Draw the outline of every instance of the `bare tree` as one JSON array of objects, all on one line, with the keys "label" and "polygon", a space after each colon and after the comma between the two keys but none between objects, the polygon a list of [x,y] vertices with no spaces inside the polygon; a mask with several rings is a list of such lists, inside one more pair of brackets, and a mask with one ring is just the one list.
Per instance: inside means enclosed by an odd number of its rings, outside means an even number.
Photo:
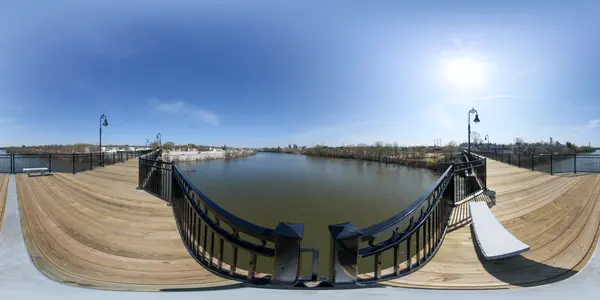
[{"label": "bare tree", "polygon": [[473,139],[473,144],[477,145],[482,143],[482,140],[480,134],[477,132],[472,132],[471,135],[472,141]]},{"label": "bare tree", "polygon": [[520,145],[524,144],[524,140],[522,138],[518,137],[514,139],[516,145]]}]

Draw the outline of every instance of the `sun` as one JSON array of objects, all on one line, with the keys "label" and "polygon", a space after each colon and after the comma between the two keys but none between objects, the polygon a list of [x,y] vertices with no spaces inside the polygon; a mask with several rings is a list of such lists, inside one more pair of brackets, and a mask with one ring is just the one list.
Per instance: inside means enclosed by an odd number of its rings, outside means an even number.
[{"label": "sun", "polygon": [[485,67],[483,63],[468,57],[464,58],[452,59],[445,62],[443,73],[445,79],[454,85],[460,87],[472,87],[480,85],[483,82],[485,74]]}]

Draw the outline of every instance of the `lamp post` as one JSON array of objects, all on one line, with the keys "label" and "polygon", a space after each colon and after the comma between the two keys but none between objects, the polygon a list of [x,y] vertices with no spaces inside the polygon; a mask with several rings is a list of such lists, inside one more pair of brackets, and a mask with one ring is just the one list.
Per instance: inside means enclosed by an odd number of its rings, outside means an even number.
[{"label": "lamp post", "polygon": [[469,111],[468,118],[468,153],[471,154],[470,147],[471,146],[470,139],[471,130],[470,127],[470,116],[471,114],[475,114],[474,122],[477,123],[481,122],[480,121],[478,116],[478,112],[473,108]]},{"label": "lamp post", "polygon": [[149,141],[150,140],[146,139],[146,149],[148,147]]},{"label": "lamp post", "polygon": [[490,152],[490,142],[489,137],[486,133],[485,140],[487,141],[488,145],[488,152]]},{"label": "lamp post", "polygon": [[156,137],[158,140],[159,138],[159,148],[162,148],[162,137],[160,133],[158,133]]},{"label": "lamp post", "polygon": [[108,124],[106,116],[103,113],[100,118],[100,122],[99,139],[99,147],[101,159],[102,166],[104,166],[104,159],[102,151],[102,127],[105,126],[105,127],[109,125]]}]

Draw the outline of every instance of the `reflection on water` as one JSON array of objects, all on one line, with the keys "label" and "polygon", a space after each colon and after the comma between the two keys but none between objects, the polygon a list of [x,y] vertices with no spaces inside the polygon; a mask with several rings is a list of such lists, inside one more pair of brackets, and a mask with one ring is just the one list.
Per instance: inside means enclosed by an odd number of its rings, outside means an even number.
[{"label": "reflection on water", "polygon": [[[399,212],[418,199],[438,178],[439,174],[428,170],[347,159],[334,159],[285,154],[260,153],[255,156],[230,160],[218,160],[199,163],[182,163],[180,168],[191,181],[214,201],[232,213],[250,221],[273,229],[279,221],[301,223],[305,224],[305,229],[303,247],[316,247],[320,249],[320,274],[324,274],[329,252],[329,238],[328,225],[350,221],[362,228],[382,221]],[[194,168],[195,172],[186,171]]]}]

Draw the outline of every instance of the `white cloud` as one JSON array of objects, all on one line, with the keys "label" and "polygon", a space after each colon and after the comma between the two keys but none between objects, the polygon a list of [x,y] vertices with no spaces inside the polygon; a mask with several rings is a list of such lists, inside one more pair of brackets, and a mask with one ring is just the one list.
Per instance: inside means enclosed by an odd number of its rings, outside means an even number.
[{"label": "white cloud", "polygon": [[199,108],[181,101],[173,101],[169,102],[154,99],[149,102],[154,106],[154,110],[159,113],[173,115],[177,115],[180,119],[184,119],[192,122],[196,121],[200,121],[207,124],[214,126],[218,126],[220,123],[218,115],[205,109]]},{"label": "white cloud", "polygon": [[162,102],[156,101],[155,108],[156,110],[160,112],[171,113],[177,113],[181,112],[184,106],[184,103],[180,101],[173,102],[167,103],[169,102]]},{"label": "white cloud", "polygon": [[219,119],[217,115],[213,113],[203,109],[196,109],[188,113],[193,118],[204,122],[214,126],[218,126],[219,124]]},{"label": "white cloud", "polygon": [[590,131],[596,128],[600,127],[600,119],[594,119],[592,120],[591,120],[586,124],[585,129],[588,131]]}]

